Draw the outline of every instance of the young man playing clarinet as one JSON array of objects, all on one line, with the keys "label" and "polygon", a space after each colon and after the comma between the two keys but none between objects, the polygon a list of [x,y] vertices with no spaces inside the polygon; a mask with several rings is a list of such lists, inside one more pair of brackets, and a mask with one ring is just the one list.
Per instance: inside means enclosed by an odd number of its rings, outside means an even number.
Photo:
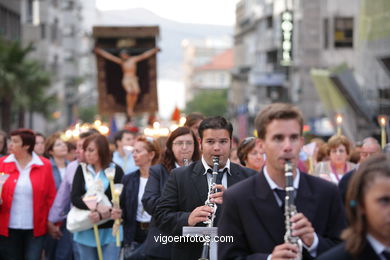
[{"label": "young man playing clarinet", "polygon": [[[258,134],[260,146],[265,153],[267,160],[262,172],[241,182],[227,190],[224,194],[224,204],[221,214],[218,228],[219,236],[234,236],[234,243],[219,243],[219,259],[294,259],[301,254],[303,259],[313,259],[339,242],[339,236],[345,225],[344,212],[337,188],[334,184],[299,171],[296,167],[303,142],[302,132],[303,126],[303,121],[301,113],[297,108],[288,104],[276,103],[268,106],[257,115],[255,123]],[[291,227],[291,233],[286,240],[284,236],[286,232],[285,209],[284,203],[285,199],[285,163],[289,161],[292,165],[293,180],[292,185],[295,190],[294,202],[298,213],[290,218],[287,227]],[[295,245],[285,242],[297,237],[302,242],[301,250]]]},{"label": "young man playing clarinet", "polygon": [[[245,168],[230,162],[229,158],[231,146],[231,142],[233,129],[231,123],[221,116],[205,118],[201,123],[198,130],[200,138],[199,142],[202,153],[202,159],[184,167],[180,167],[173,170],[164,188],[160,202],[156,209],[155,217],[157,226],[163,231],[171,235],[182,235],[182,228],[185,226],[205,226],[204,222],[208,220],[213,211],[211,207],[205,205],[209,191],[209,179],[212,178],[213,157],[218,157],[219,161],[217,183],[214,187],[220,191],[211,195],[211,202],[217,204],[216,217],[214,221],[214,226],[216,226],[220,209],[222,202],[222,195],[226,188],[250,176],[257,174],[253,170]],[[203,243],[174,243],[172,250],[172,259],[197,259],[201,256]]]}]

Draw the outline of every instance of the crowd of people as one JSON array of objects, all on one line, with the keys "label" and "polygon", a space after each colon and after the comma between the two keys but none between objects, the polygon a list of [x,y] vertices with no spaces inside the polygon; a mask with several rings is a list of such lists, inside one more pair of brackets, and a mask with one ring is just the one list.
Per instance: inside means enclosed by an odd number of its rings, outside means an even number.
[{"label": "crowd of people", "polygon": [[[18,129],[8,133],[0,132],[0,259],[113,259],[199,259],[204,246],[202,242],[179,241],[164,243],[156,237],[183,235],[183,227],[204,226],[209,223],[218,228],[218,236],[233,237],[233,241],[218,243],[218,259],[317,259],[390,259],[390,167],[389,146],[382,150],[376,138],[370,137],[355,143],[342,135],[335,135],[326,140],[315,138],[305,143],[303,135],[303,118],[300,110],[290,104],[276,103],[268,106],[258,113],[255,122],[257,136],[249,136],[240,140],[234,136],[232,124],[222,116],[206,117],[199,113],[189,113],[185,125],[171,132],[164,142],[140,134],[133,128],[126,128],[116,133],[112,140],[93,129],[82,133],[74,142],[65,142],[57,132],[47,137],[29,129]],[[286,185],[293,186],[293,203],[286,204]],[[286,183],[286,164],[291,164],[293,183]],[[293,216],[286,221],[287,210],[294,210]],[[218,171],[214,171],[217,157]],[[295,244],[288,241],[300,241]]]}]

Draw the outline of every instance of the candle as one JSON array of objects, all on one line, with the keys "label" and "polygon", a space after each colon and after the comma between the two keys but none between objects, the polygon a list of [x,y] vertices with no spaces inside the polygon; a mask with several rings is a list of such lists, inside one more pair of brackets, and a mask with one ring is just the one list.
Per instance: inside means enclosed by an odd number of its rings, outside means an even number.
[{"label": "candle", "polygon": [[341,127],[343,119],[342,115],[340,114],[336,114],[336,119],[337,131],[337,135],[341,135],[342,133]]}]

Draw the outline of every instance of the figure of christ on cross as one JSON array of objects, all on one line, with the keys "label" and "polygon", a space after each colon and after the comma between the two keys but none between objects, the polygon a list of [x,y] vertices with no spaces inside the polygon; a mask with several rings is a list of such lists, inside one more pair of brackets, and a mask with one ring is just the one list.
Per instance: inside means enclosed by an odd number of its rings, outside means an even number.
[{"label": "figure of christ on cross", "polygon": [[127,114],[130,118],[134,115],[134,108],[136,104],[138,97],[140,93],[140,89],[137,76],[137,63],[146,59],[147,59],[157,53],[161,48],[154,48],[147,51],[139,55],[133,56],[128,55],[126,51],[120,51],[119,57],[115,56],[108,52],[100,48],[96,47],[94,50],[96,54],[121,66],[123,74],[122,85],[126,92]]}]

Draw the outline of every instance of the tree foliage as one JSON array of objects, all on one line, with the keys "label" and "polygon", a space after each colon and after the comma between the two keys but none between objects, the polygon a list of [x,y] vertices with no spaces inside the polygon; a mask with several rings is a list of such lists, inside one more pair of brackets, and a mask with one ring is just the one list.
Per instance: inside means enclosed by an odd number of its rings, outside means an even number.
[{"label": "tree foliage", "polygon": [[186,108],[185,110],[187,114],[196,111],[201,113],[207,116],[215,116],[219,115],[226,116],[228,103],[227,98],[227,90],[200,90],[191,101],[186,104]]},{"label": "tree foliage", "polygon": [[47,91],[50,85],[50,74],[44,70],[43,66],[39,62],[28,58],[28,54],[33,50],[33,46],[22,47],[19,41],[8,41],[0,37],[0,98],[1,120],[1,125],[4,130],[9,131],[12,122],[15,118],[12,116],[16,111],[19,116],[19,127],[23,127],[25,112],[37,112],[42,114],[47,117],[50,115],[51,109],[55,104],[55,97],[48,95]]}]

